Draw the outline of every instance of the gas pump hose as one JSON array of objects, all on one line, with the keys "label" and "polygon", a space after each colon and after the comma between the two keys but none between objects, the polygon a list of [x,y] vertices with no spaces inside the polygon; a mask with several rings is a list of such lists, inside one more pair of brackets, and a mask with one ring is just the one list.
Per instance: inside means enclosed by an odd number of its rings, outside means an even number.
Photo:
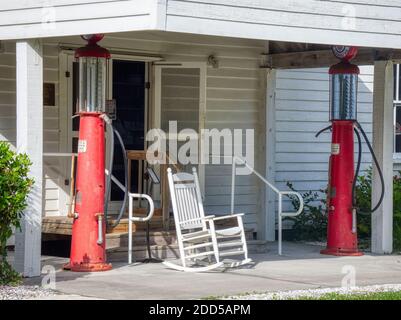
[{"label": "gas pump hose", "polygon": [[[107,217],[108,205],[111,188],[111,177],[113,165],[114,151],[114,134],[116,135],[122,150],[124,162],[124,185],[125,189],[123,202],[120,209],[117,219],[112,226],[113,227],[118,225],[125,211],[126,205],[128,198],[128,162],[126,150],[121,136],[117,130],[113,127],[111,121],[108,117],[103,117],[108,127],[108,132],[110,132],[110,144],[111,142],[110,158],[106,183],[106,187],[104,203],[105,203],[104,212],[105,218],[107,222]],[[146,237],[148,255],[148,259],[143,262],[161,262],[163,261],[152,257],[150,246],[150,234],[149,221],[147,222]]]},{"label": "gas pump hose", "polygon": [[118,216],[115,222],[112,226],[113,227],[118,225],[125,211],[127,203],[128,197],[128,161],[125,147],[121,136],[117,130],[113,126],[110,119],[103,117],[108,127],[110,134],[111,149],[110,152],[110,159],[107,178],[106,179],[106,187],[104,203],[105,203],[104,208],[104,215],[107,222],[108,205],[110,196],[111,188],[111,178],[113,165],[114,151],[114,134],[116,135],[122,150],[124,163],[124,184],[125,190],[124,195],[123,202],[120,208]]},{"label": "gas pump hose", "polygon": [[[359,210],[359,213],[370,214],[376,211],[380,206],[383,201],[384,197],[385,189],[383,174],[375,154],[373,149],[366,134],[364,130],[358,121],[355,121],[357,129],[359,130],[363,137],[365,141],[372,156],[373,161],[377,169],[380,178],[381,184],[381,194],[378,202],[377,203],[370,211],[366,212],[360,212]],[[356,181],[359,171],[361,160],[361,148],[360,146],[358,149],[359,153],[358,157],[357,170],[355,173],[353,185],[354,186],[356,185]],[[360,137],[359,138],[359,145],[361,146]],[[354,189],[353,187],[353,193],[354,191],[355,187]]]},{"label": "gas pump hose", "polygon": [[104,216],[107,223],[108,213],[108,205],[111,189],[111,174],[113,166],[114,156],[114,137],[113,128],[110,119],[110,124],[109,122],[105,120],[106,123],[108,127],[107,133],[108,133],[110,140],[110,146],[111,146],[110,150],[110,154],[109,165],[107,169],[108,175],[107,173],[106,179],[106,183],[104,201]]},{"label": "gas pump hose", "polygon": [[[357,180],[359,173],[361,165],[362,155],[362,146],[361,137],[359,131],[362,135],[365,141],[372,156],[375,165],[378,171],[381,183],[382,188],[381,193],[379,200],[375,206],[368,212],[364,212],[358,211],[358,213],[370,214],[376,211],[380,206],[384,198],[384,193],[385,191],[383,174],[373,149],[365,132],[359,122],[355,120],[356,126],[354,129],[357,138],[358,146],[358,155],[357,164],[354,176],[352,187],[352,192],[353,206],[356,207],[356,199],[355,192]],[[322,129],[316,133],[315,137],[317,137],[322,133],[332,128],[331,125]]]},{"label": "gas pump hose", "polygon": [[353,208],[356,208],[357,206],[355,193],[356,189],[357,177],[358,179],[361,164],[362,154],[362,147],[361,138],[358,130],[354,126],[354,132],[357,138],[358,148],[358,152],[357,165],[356,167],[352,185],[352,194]]}]

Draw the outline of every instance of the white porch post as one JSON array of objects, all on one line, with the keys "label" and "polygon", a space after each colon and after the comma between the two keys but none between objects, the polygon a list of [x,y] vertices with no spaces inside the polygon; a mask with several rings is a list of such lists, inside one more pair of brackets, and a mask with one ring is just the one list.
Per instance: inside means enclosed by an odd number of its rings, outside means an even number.
[{"label": "white porch post", "polygon": [[[377,211],[372,214],[372,252],[380,254],[391,253],[393,248],[393,63],[390,61],[376,61],[374,65],[374,82],[373,115],[373,148],[383,173],[385,184],[385,194],[382,204]],[[381,185],[379,175],[375,166],[373,164],[372,205],[375,205],[379,200],[381,189]]]},{"label": "white porch post", "polygon": [[[265,118],[266,126],[266,176],[267,180],[274,184],[275,182],[275,143],[276,139],[275,134],[275,99],[276,77],[276,69],[266,69],[266,120]],[[265,229],[264,239],[270,241],[275,241],[275,231],[276,213],[275,206],[276,196],[275,192],[268,187],[266,186],[265,197],[265,217],[264,221],[265,225]]]},{"label": "white porch post", "polygon": [[43,75],[42,46],[39,40],[23,40],[16,43],[16,82],[17,110],[16,114],[17,120],[17,151],[27,153],[33,163],[30,172],[30,176],[34,178],[35,182],[32,190],[28,197],[28,206],[24,212],[24,216],[21,222],[22,232],[16,232],[15,245],[16,245],[15,258],[15,269],[27,277],[39,276],[41,272],[40,258],[41,254],[41,231],[42,209],[42,177],[43,119]]}]

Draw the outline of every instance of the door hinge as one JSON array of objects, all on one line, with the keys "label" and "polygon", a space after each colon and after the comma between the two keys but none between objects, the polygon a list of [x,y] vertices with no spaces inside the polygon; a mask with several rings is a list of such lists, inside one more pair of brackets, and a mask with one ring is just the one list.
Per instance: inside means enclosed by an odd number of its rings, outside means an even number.
[{"label": "door hinge", "polygon": [[145,87],[146,89],[150,89],[150,82],[145,82]]},{"label": "door hinge", "polygon": [[65,77],[68,78],[70,77],[70,72],[68,71],[65,72]]}]

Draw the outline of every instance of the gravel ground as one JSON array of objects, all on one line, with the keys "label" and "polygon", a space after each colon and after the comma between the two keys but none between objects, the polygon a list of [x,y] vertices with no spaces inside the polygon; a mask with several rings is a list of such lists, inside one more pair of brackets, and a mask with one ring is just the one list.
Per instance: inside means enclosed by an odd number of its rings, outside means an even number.
[{"label": "gravel ground", "polygon": [[220,299],[229,300],[283,300],[292,299],[300,297],[307,297],[316,298],[320,296],[328,293],[351,294],[360,294],[378,292],[388,292],[401,291],[401,284],[389,284],[385,285],[376,285],[372,286],[356,287],[348,289],[346,288],[335,288],[313,289],[305,290],[283,291],[274,292],[258,293],[242,294],[234,296],[222,297]]},{"label": "gravel ground", "polygon": [[11,300],[34,299],[39,299],[55,295],[56,294],[53,290],[44,289],[38,286],[0,286],[0,300]]}]

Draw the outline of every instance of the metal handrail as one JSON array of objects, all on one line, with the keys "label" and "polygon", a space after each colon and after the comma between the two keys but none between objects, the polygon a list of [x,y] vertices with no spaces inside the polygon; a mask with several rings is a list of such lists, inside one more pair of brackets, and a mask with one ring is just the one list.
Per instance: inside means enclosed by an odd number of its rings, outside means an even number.
[{"label": "metal handrail", "polygon": [[[128,233],[129,231],[128,248],[128,263],[131,264],[132,262],[132,236],[133,228],[132,224],[134,221],[143,222],[149,221],[153,217],[154,211],[154,203],[152,198],[148,195],[147,194],[129,193],[129,219],[128,217],[129,228]],[[149,203],[149,211],[147,216],[145,217],[134,217],[133,214],[133,198],[137,198],[141,199],[142,198],[146,199]]]},{"label": "metal handrail", "polygon": [[[233,156],[232,160],[232,174],[231,197],[231,214],[235,213],[234,212],[234,206],[235,186],[236,166],[238,162],[244,165],[278,195],[278,254],[282,256],[282,217],[294,217],[298,215],[302,212],[304,205],[303,199],[300,193],[293,191],[281,191],[278,189],[264,177],[246,162],[246,160],[241,158],[237,156]],[[283,212],[282,207],[283,195],[294,195],[298,198],[300,205],[296,212]]]},{"label": "metal handrail", "polygon": [[[132,193],[128,192],[129,200],[129,204],[128,215],[129,213],[128,222],[129,226],[128,235],[128,263],[131,264],[132,262],[132,237],[133,227],[132,223],[135,221],[140,222],[146,222],[152,219],[154,212],[155,207],[153,199],[147,194],[136,193]],[[144,217],[133,217],[133,199],[135,198],[142,199],[142,198],[147,200],[149,204],[149,210],[148,214]],[[115,176],[111,174],[111,179],[122,191],[126,192],[126,188],[121,183]],[[105,172],[108,176],[110,174],[107,169]]]},{"label": "metal handrail", "polygon": [[43,155],[45,157],[66,157],[77,156],[77,153],[64,152],[44,152]]}]

